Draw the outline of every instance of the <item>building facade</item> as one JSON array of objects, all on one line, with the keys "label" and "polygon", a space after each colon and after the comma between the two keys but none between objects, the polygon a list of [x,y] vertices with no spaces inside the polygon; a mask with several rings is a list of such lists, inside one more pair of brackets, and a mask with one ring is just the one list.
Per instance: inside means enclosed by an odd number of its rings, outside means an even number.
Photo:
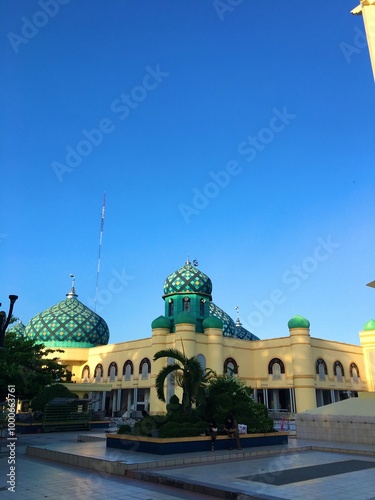
[{"label": "building facade", "polygon": [[[242,326],[239,319],[235,321],[212,301],[212,281],[188,260],[182,267],[167,277],[164,283],[164,314],[152,321],[150,337],[109,345],[109,330],[104,320],[79,301],[73,286],[66,299],[34,317],[22,331],[24,335],[44,343],[46,347],[62,348],[65,352],[59,355],[62,363],[66,365],[72,374],[72,383],[66,384],[76,395],[92,398],[95,402],[93,408],[110,416],[131,415],[144,409],[152,414],[165,413],[165,404],[156,397],[155,378],[165,363],[165,358],[153,362],[154,354],[159,350],[171,348],[183,351],[187,357],[196,356],[203,368],[210,368],[219,374],[226,373],[231,376],[237,376],[254,390],[254,399],[265,404],[271,410],[285,410],[293,414],[375,390],[375,321],[371,319],[360,333],[360,346],[310,337],[310,322],[301,316],[296,316],[289,321],[285,336],[262,341]],[[180,396],[178,389],[168,381],[166,389],[167,402],[174,393]]]}]

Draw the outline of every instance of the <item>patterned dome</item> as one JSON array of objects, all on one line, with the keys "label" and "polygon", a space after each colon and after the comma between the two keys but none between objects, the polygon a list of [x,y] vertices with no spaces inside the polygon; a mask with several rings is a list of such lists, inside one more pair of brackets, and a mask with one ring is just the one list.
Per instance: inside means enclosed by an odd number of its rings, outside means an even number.
[{"label": "patterned dome", "polygon": [[196,267],[191,265],[190,261],[188,260],[185,265],[167,277],[164,283],[164,297],[172,294],[181,293],[197,293],[209,296],[211,301],[212,283],[209,277],[203,273]]},{"label": "patterned dome", "polygon": [[101,317],[78,300],[73,287],[67,298],[43,312],[32,318],[26,327],[25,334],[26,337],[42,343],[47,347],[94,347],[100,345],[107,345],[109,338],[109,330],[107,324]]},{"label": "patterned dome", "polygon": [[223,337],[229,337],[252,341],[260,339],[246,329],[242,327],[241,323],[238,321],[235,323],[231,317],[219,307],[211,301],[210,306],[210,314],[220,319],[223,323]]},{"label": "patterned dome", "polygon": [[13,325],[9,328],[7,329],[7,333],[11,333],[15,334],[17,338],[22,337],[25,335],[25,325],[23,325],[22,321],[19,321]]}]

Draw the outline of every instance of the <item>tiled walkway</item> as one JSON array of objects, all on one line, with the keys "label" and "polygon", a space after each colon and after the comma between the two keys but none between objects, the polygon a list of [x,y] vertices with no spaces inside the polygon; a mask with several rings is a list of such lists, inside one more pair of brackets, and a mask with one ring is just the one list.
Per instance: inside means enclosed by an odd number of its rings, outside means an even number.
[{"label": "tiled walkway", "polygon": [[[204,452],[162,456],[105,448],[104,434],[80,433],[85,442],[77,442],[78,433],[53,433],[29,436],[20,436],[17,441],[16,484],[16,495],[4,489],[8,465],[6,456],[0,459],[0,500],[8,498],[47,499],[121,499],[134,498],[142,500],[157,500],[227,498],[244,500],[249,498],[318,500],[322,499],[375,500],[375,452],[374,447],[347,445],[340,443],[323,443],[316,441],[301,441],[291,438],[289,445],[228,451]],[[40,458],[25,456],[26,445],[28,452]]]}]

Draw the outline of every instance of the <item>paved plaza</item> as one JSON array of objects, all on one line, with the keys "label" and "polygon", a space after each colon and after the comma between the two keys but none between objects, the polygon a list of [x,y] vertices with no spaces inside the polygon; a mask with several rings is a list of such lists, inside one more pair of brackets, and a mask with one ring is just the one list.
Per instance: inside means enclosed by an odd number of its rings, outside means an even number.
[{"label": "paved plaza", "polygon": [[207,452],[162,456],[143,453],[132,450],[109,449],[105,447],[105,433],[87,432],[52,433],[33,435],[18,435],[16,444],[15,493],[8,490],[9,458],[6,440],[2,440],[0,464],[0,500],[15,498],[34,500],[45,499],[125,499],[156,500],[229,498],[242,500],[249,499],[301,499],[305,500],[336,499],[375,500],[375,450],[369,446],[346,445],[342,443],[325,443],[317,441],[301,441],[291,437],[288,445]]}]

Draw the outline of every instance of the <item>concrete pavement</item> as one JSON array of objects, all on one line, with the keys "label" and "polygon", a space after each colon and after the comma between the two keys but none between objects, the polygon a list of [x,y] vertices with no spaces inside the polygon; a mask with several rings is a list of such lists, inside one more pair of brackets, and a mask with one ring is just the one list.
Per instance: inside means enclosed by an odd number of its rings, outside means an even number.
[{"label": "concrete pavement", "polygon": [[132,498],[155,500],[227,498],[248,499],[337,499],[375,500],[375,449],[370,446],[360,446],[314,441],[300,441],[291,437],[288,445],[228,451],[204,452],[163,456],[140,453],[135,449],[125,451],[105,448],[105,433],[93,433],[88,431],[83,433],[54,433],[34,435],[21,435],[17,437],[15,473],[16,480],[15,493],[8,490],[5,484],[9,473],[8,456],[3,444],[3,456],[0,460],[0,500],[8,498],[49,499],[61,498],[78,499]]}]

